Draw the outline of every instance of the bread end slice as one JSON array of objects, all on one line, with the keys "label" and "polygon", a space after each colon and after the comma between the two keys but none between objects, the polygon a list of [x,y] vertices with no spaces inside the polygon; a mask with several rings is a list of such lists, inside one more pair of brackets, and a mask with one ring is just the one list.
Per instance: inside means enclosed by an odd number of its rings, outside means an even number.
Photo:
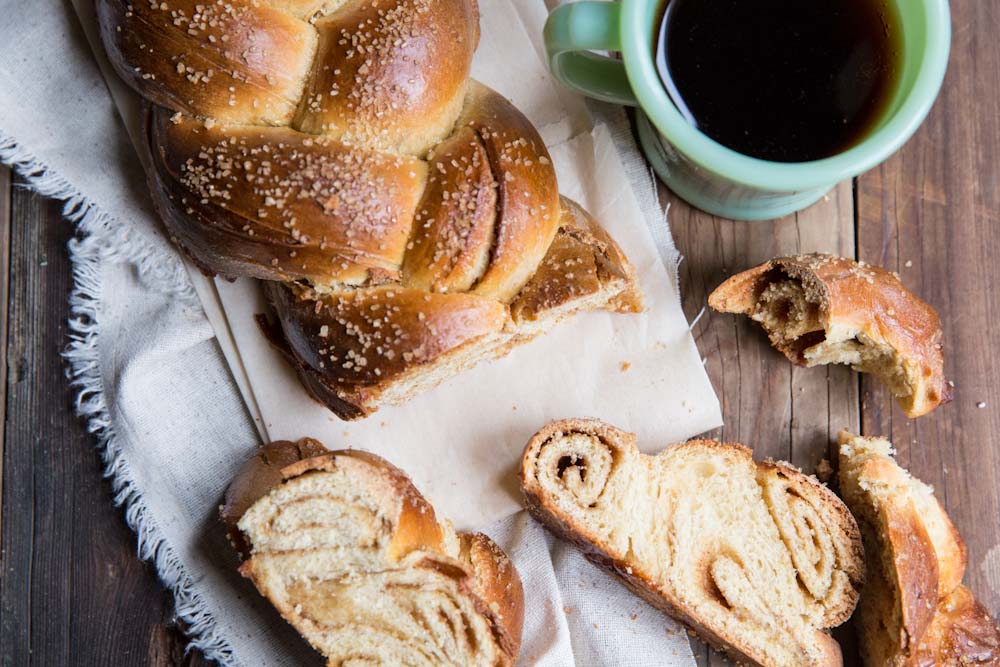
[{"label": "bread end slice", "polygon": [[430,505],[404,473],[374,454],[355,450],[317,453],[317,441],[273,442],[246,464],[229,489],[222,516],[245,550],[241,571],[297,631],[333,665],[358,664],[451,664],[475,667],[513,667],[519,649],[523,616],[523,590],[516,569],[499,547],[483,534],[455,533],[448,522],[439,521]]},{"label": "bread end slice", "polygon": [[861,526],[867,557],[867,579],[855,617],[865,667],[899,667],[1000,665],[1000,629],[967,589],[960,584],[967,563],[966,546],[930,487],[911,476],[895,462],[890,442],[882,438],[866,438],[844,432],[840,433],[839,474],[841,493]]}]

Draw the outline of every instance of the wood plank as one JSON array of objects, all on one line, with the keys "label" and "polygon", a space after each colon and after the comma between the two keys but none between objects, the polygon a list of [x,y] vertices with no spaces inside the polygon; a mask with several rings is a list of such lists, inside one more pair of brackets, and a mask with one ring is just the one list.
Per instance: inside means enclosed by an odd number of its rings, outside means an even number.
[{"label": "wood plank", "polygon": [[[3,499],[3,458],[7,397],[6,385],[7,369],[7,334],[9,299],[9,278],[11,211],[10,201],[11,195],[11,171],[7,168],[0,165],[0,499]],[[3,549],[2,533],[3,505],[0,501],[0,553]]]},{"label": "wood plank", "polygon": [[966,580],[995,616],[1000,614],[1000,452],[1000,331],[995,324],[1000,314],[1000,256],[1000,94],[996,72],[1000,71],[1000,43],[990,35],[1000,27],[1000,4],[973,0],[952,0],[953,44],[949,69],[942,95],[925,125],[900,153],[858,181],[860,257],[899,272],[905,284],[938,309],[945,331],[946,375],[956,383],[954,402],[918,420],[908,420],[878,383],[867,378],[862,382],[864,432],[889,436],[899,451],[899,459],[913,474],[933,484],[967,543],[970,557]]},{"label": "wood plank", "polygon": [[[843,368],[805,369],[794,367],[771,348],[759,327],[746,318],[705,311],[692,331],[701,353],[706,359],[706,368],[722,403],[725,425],[709,436],[752,445],[758,458],[772,457],[789,461],[809,472],[828,454],[830,442],[840,428],[858,428],[858,385],[855,373]],[[708,294],[728,276],[777,256],[818,250],[854,256],[854,212],[852,183],[842,183],[823,200],[807,210],[774,222],[737,222],[720,219],[693,209],[661,186],[661,202],[670,205],[669,221],[677,246],[684,258],[680,269],[684,310],[690,321],[706,306]],[[700,665],[725,665],[729,662],[694,641],[694,646]]]},{"label": "wood plank", "polygon": [[59,351],[65,346],[71,271],[65,247],[73,228],[61,219],[60,207],[17,187],[13,193],[11,249],[6,441],[4,449],[3,546],[0,564],[0,665],[152,665],[156,667],[196,663],[182,655],[183,642],[173,627],[169,596],[163,592],[151,567],[135,558],[135,535],[126,526],[120,510],[112,507],[110,483],[103,479],[93,440],[72,412],[72,392],[67,386]]}]

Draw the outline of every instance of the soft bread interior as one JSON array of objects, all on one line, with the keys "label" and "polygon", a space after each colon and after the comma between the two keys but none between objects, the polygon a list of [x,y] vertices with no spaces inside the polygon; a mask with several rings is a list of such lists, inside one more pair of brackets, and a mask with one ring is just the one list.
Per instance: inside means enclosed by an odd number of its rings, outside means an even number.
[{"label": "soft bread interior", "polygon": [[807,365],[844,364],[859,372],[870,373],[879,378],[896,398],[903,400],[913,395],[919,380],[919,370],[906,363],[905,357],[892,347],[848,326],[831,326],[827,307],[827,298],[821,285],[815,284],[803,277],[794,277],[776,269],[773,277],[760,292],[751,308],[750,317],[762,325],[774,345],[794,359]]},{"label": "soft bread interior", "polygon": [[783,464],[756,465],[745,447],[700,440],[670,449],[654,457],[642,456],[626,434],[584,421],[584,425],[556,425],[538,435],[526,451],[522,466],[522,482],[531,509],[552,528],[580,543],[600,561],[611,566],[641,595],[688,623],[711,642],[756,665],[836,665],[837,644],[819,629],[843,622],[854,607],[861,570],[860,545],[855,526],[845,508],[828,490]]},{"label": "soft bread interior", "polygon": [[253,504],[237,523],[252,547],[252,556],[241,569],[282,614],[334,666],[489,666],[510,664],[495,631],[495,618],[478,595],[471,562],[463,558],[464,551],[450,526],[438,524],[428,504],[405,487],[399,479],[367,461],[345,456],[329,457],[327,463],[289,479]]}]

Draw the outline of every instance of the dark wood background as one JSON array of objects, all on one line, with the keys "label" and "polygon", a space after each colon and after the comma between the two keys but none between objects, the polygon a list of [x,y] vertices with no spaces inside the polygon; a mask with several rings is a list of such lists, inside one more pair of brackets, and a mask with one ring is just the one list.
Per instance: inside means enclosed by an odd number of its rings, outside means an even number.
[{"label": "dark wood background", "polygon": [[[954,402],[917,421],[907,419],[878,384],[842,368],[799,369],[788,365],[745,319],[706,313],[693,331],[723,405],[726,427],[710,435],[753,445],[759,455],[787,459],[810,471],[827,452],[830,442],[842,426],[892,438],[902,464],[935,487],[969,546],[967,581],[995,616],[1000,614],[1000,346],[1000,296],[1000,3],[995,0],[952,0],[954,45],[943,93],[927,122],[905,148],[882,166],[839,187],[813,208],[775,223],[734,223],[694,211],[663,189],[674,237],[684,257],[681,274],[686,314],[693,319],[703,307],[708,293],[728,275],[776,255],[816,250],[836,252],[897,270],[906,284],[938,309],[945,326],[947,375],[956,382]],[[135,557],[135,539],[112,502],[91,437],[75,417],[60,352],[65,346],[71,271],[65,248],[74,231],[60,216],[60,207],[26,192],[8,171],[0,169],[0,396],[2,459],[2,510],[0,522],[0,666],[207,665],[197,652],[184,654],[185,638],[174,622],[170,597],[161,587],[152,568]],[[700,646],[696,650],[703,665],[724,663]]]}]

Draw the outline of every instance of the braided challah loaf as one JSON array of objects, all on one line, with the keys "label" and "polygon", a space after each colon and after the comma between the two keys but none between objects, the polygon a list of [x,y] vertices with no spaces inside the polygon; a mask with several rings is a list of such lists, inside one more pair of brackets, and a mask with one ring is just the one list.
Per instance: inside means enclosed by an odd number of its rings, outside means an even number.
[{"label": "braided challah loaf", "polygon": [[279,281],[266,289],[278,318],[271,339],[290,357],[309,390],[343,419],[359,418],[388,403],[397,403],[482,359],[500,356],[560,318],[583,309],[639,310],[640,299],[631,266],[612,240],[576,204],[561,198],[548,152],[530,122],[502,96],[468,77],[479,34],[476,0],[97,0],[102,37],[114,68],[150,103],[147,118],[148,166],[153,199],[174,241],[207,273]]},{"label": "braided challah loaf", "polygon": [[245,558],[240,570],[332,667],[512,667],[517,657],[522,632],[523,592],[518,573],[506,555],[490,538],[478,533],[455,533],[447,522],[439,522],[434,511],[404,473],[374,455],[358,451],[328,452],[315,440],[305,439],[296,442],[274,442],[245,464],[227,491],[223,514],[235,545]]},{"label": "braided challah loaf", "polygon": [[592,419],[552,422],[529,442],[521,461],[521,482],[529,510],[555,533],[579,545],[591,559],[615,573],[641,597],[690,626],[709,643],[729,653],[738,663],[766,667],[839,667],[842,663],[838,643],[822,630],[846,622],[857,602],[864,564],[858,527],[843,503],[821,483],[782,463],[755,463],[747,447],[704,440],[677,445],[651,457],[637,449],[634,436]]}]

